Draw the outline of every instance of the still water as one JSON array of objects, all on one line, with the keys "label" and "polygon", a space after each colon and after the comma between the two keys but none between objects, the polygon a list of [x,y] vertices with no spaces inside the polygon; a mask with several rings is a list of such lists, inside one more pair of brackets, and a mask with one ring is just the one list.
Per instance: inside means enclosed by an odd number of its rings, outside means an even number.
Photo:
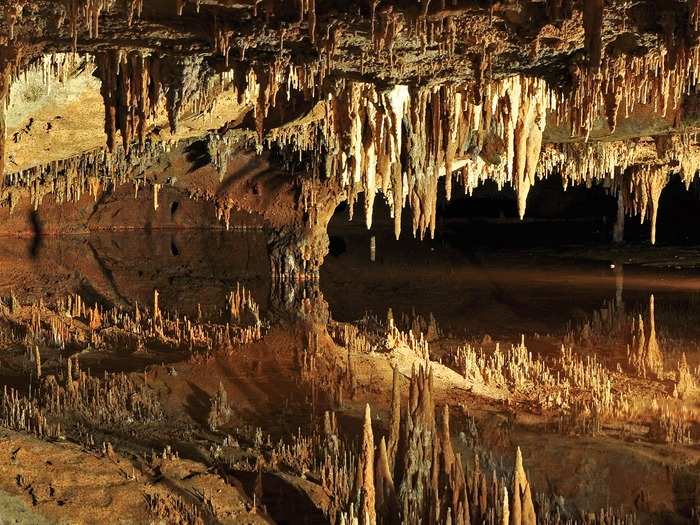
[{"label": "still water", "polygon": [[[480,338],[486,334],[499,339],[516,339],[522,334],[561,334],[610,302],[624,303],[629,311],[645,306],[654,293],[659,329],[677,337],[700,338],[699,323],[689,322],[700,314],[700,271],[629,263],[621,256],[611,259],[562,254],[549,250],[477,250],[466,253],[442,241],[394,240],[390,232],[370,233],[352,231],[332,237],[331,251],[321,269],[319,286],[335,321],[354,321],[369,313],[383,318],[390,307],[396,317],[415,313],[427,318],[431,313],[445,332],[461,337]],[[151,304],[154,289],[158,289],[162,308],[191,316],[199,312],[213,315],[221,309],[229,292],[240,282],[248,288],[264,313],[270,303],[271,286],[266,236],[261,232],[152,232],[104,233],[85,236],[46,237],[40,240],[4,238],[0,244],[0,295],[14,294],[23,302],[57,299],[78,292],[89,303],[129,306]],[[374,262],[370,257],[371,238],[377,248]],[[693,253],[686,255],[686,261],[692,260]]]}]

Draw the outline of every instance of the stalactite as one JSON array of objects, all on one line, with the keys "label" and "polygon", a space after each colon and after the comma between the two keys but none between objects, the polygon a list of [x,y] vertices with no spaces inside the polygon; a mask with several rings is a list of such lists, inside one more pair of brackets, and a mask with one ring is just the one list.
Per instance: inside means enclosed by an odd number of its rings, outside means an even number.
[{"label": "stalactite", "polygon": [[3,8],[5,20],[6,20],[9,27],[9,39],[14,41],[15,37],[14,31],[16,23],[22,18],[24,8],[26,4],[26,0],[8,0]]},{"label": "stalactite", "polygon": [[115,1],[113,0],[84,0],[85,2],[83,8],[90,38],[97,38],[99,35],[99,18],[102,10],[111,8]]},{"label": "stalactite", "polygon": [[[653,245],[656,240],[656,227],[659,199],[673,172],[680,172],[687,187],[698,173],[698,147],[688,136],[680,139],[665,135],[656,137],[655,143],[636,141],[631,143],[627,141],[580,143],[563,144],[558,146],[549,146],[544,149],[538,170],[538,177],[544,177],[553,172],[559,173],[566,187],[570,184],[585,184],[588,188],[596,181],[616,192],[621,200],[618,212],[638,215],[643,223],[648,217],[651,224],[650,238]],[[625,222],[621,219],[616,223],[620,226]]]},{"label": "stalactite", "polygon": [[642,222],[649,216],[651,227],[650,240],[653,245],[656,241],[656,226],[658,211],[658,204],[661,193],[667,184],[669,179],[668,169],[665,165],[653,164],[646,164],[642,165],[637,165],[627,170],[627,175],[632,195],[631,202],[627,205],[627,209],[635,210]]},{"label": "stalactite", "polygon": [[622,99],[624,90],[622,77],[618,75],[612,81],[608,83],[607,89],[604,94],[605,100],[605,106],[608,125],[610,129],[611,134],[615,132],[617,128],[619,109]]},{"label": "stalactite", "polygon": [[[681,45],[673,49],[668,49],[662,43],[661,48],[640,56],[604,56],[598,69],[585,69],[576,64],[572,65],[573,90],[563,97],[557,112],[557,124],[570,126],[573,136],[588,139],[597,118],[606,114],[609,127],[614,131],[621,114],[626,118],[640,106],[652,110],[661,117],[676,121],[682,110],[685,94],[690,92],[697,81],[700,70],[700,46]],[[589,0],[593,4],[600,0]]]},{"label": "stalactite", "polygon": [[695,178],[700,170],[700,146],[698,146],[698,135],[691,136],[689,133],[685,133],[680,136],[680,139],[677,143],[678,146],[674,156],[680,166],[680,173],[687,190],[691,183]]},{"label": "stalactite", "polygon": [[139,147],[143,149],[149,119],[156,116],[161,103],[164,103],[171,132],[175,134],[183,111],[187,110],[195,114],[203,113],[212,110],[214,97],[226,82],[223,74],[220,80],[215,82],[213,71],[208,70],[200,57],[175,57],[164,55],[145,54],[140,51],[129,51],[111,50],[95,54],[97,67],[95,74],[101,81],[101,92],[105,108],[105,129],[108,151],[114,152],[116,131],[120,132],[124,150],[128,153],[132,142],[138,138]]},{"label": "stalactite", "polygon": [[143,5],[143,0],[130,0],[129,6],[128,19],[128,24],[131,28],[131,26],[135,17],[140,18],[142,13]]},{"label": "stalactite", "polygon": [[585,32],[585,47],[588,54],[590,66],[596,72],[600,67],[602,55],[602,34],[603,22],[604,0],[584,0],[583,15],[583,20]]},{"label": "stalactite", "polygon": [[[111,9],[115,4],[117,0],[63,0],[63,6],[67,17],[69,21],[69,28],[73,43],[73,50],[76,51],[79,28],[79,17],[83,17],[90,38],[97,38],[99,35],[99,19],[102,11]],[[134,0],[138,2],[142,2],[142,0]]]},{"label": "stalactite", "polygon": [[[11,75],[12,69],[12,64],[8,59],[4,57],[4,53],[0,52],[0,181],[4,180],[6,156],[6,149],[7,131],[6,118],[7,98],[8,100],[12,79]],[[5,185],[0,183],[0,186]]]},{"label": "stalactite", "polygon": [[521,221],[525,214],[527,196],[531,187],[535,182],[535,177],[540,155],[542,143],[542,136],[545,125],[546,108],[541,96],[537,91],[537,85],[527,82],[519,89],[534,90],[517,97],[511,96],[511,111],[515,112],[519,104],[519,113],[514,135],[514,147],[513,176],[518,202],[518,210]]},{"label": "stalactite", "polygon": [[312,44],[316,42],[316,0],[299,0],[300,8],[300,22],[303,22],[306,17],[308,33],[309,38]]},{"label": "stalactite", "polygon": [[691,30],[696,32],[700,31],[700,0],[688,0],[688,25]]},{"label": "stalactite", "polygon": [[[331,99],[328,105],[329,123],[323,130],[330,154],[326,162],[328,175],[347,189],[350,213],[358,193],[364,192],[366,225],[371,227],[375,196],[379,191],[385,195],[394,218],[395,233],[398,238],[401,226],[401,213],[404,203],[408,201],[413,213],[413,233],[420,237],[434,233],[438,178],[445,177],[446,190],[451,194],[452,172],[464,169],[477,172],[462,179],[466,193],[482,181],[493,177],[500,186],[508,181],[517,189],[520,212],[524,214],[527,194],[536,177],[546,111],[556,104],[543,81],[524,77],[511,77],[488,85],[484,89],[484,104],[473,104],[473,98],[465,89],[450,85],[412,90],[405,86],[398,86],[379,94],[374,86],[354,82],[344,86],[338,96]],[[495,133],[505,145],[506,171],[501,163],[491,163],[481,156],[486,154],[484,140],[489,133]],[[481,153],[473,153],[472,142],[481,147]],[[342,133],[346,125],[350,133]]]}]

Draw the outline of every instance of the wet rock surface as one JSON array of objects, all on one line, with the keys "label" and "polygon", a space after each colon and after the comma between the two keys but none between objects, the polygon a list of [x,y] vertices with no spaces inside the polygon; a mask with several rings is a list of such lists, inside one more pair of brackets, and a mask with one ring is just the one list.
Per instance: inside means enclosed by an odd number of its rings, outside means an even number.
[{"label": "wet rock surface", "polygon": [[126,523],[316,523],[585,524],[696,523],[698,519],[698,404],[697,251],[692,247],[699,158],[700,1],[696,0],[414,0],[330,1],[320,0],[3,0],[0,11],[0,518],[29,523],[104,522],[116,517]]}]

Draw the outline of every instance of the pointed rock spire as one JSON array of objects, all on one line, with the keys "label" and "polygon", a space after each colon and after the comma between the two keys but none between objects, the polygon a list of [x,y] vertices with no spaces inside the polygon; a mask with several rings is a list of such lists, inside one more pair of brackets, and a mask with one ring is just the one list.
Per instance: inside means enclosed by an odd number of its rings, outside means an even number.
[{"label": "pointed rock spire", "polygon": [[358,464],[358,480],[360,484],[357,488],[359,495],[360,506],[358,510],[361,525],[376,525],[377,521],[376,514],[375,503],[374,448],[374,442],[371,417],[371,410],[369,404],[367,404],[365,410],[361,453],[360,460]]}]

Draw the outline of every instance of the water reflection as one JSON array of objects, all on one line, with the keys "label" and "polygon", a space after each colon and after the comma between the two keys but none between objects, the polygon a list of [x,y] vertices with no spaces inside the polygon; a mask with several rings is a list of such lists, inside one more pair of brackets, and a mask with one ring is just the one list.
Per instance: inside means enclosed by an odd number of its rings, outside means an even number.
[{"label": "water reflection", "polygon": [[343,250],[331,253],[322,267],[320,284],[309,282],[302,284],[272,283],[266,234],[259,232],[219,232],[187,231],[151,233],[122,232],[83,236],[45,237],[38,252],[32,239],[4,238],[0,244],[0,295],[7,296],[12,292],[26,301],[53,300],[78,292],[87,303],[127,306],[151,304],[154,289],[159,291],[162,309],[192,316],[197,315],[214,316],[224,307],[228,293],[239,283],[247,287],[264,313],[271,308],[279,313],[296,309],[306,299],[322,294],[335,321],[355,321],[370,313],[383,318],[391,308],[398,320],[401,316],[435,318],[445,333],[457,336],[516,340],[523,334],[564,334],[613,299],[618,311],[644,308],[651,293],[655,294],[659,324],[668,335],[700,338],[700,327],[686,322],[700,312],[700,278],[696,272],[647,269],[619,264],[571,262],[523,253],[486,252],[465,256],[429,243],[398,243],[379,238],[382,249],[373,262],[367,255],[367,246],[376,236],[343,236]]},{"label": "water reflection", "polygon": [[[299,428],[332,409],[351,420],[368,401],[379,407],[388,399],[394,378],[407,378],[430,358],[435,380],[435,402],[452,404],[456,432],[470,421],[475,441],[497,454],[510,455],[513,444],[526,444],[536,486],[556,485],[588,509],[597,498],[566,485],[579,458],[597,457],[598,466],[586,476],[596,480],[606,471],[615,487],[621,478],[662,480],[667,464],[648,456],[651,444],[697,444],[700,428],[689,409],[697,400],[697,316],[700,306],[698,279],[692,273],[646,270],[622,264],[567,262],[521,252],[496,252],[462,255],[426,242],[423,248],[380,240],[374,263],[367,256],[368,238],[345,237],[323,267],[320,281],[284,282],[271,279],[267,237],[261,233],[164,232],[107,234],[44,239],[36,258],[32,257],[31,241],[6,238],[0,247],[0,307],[2,314],[2,385],[10,387],[4,425],[56,439],[62,434],[90,448],[105,440],[138,451],[171,444],[191,460],[210,461],[197,444],[203,435],[213,456],[223,448],[238,449],[245,439],[259,448],[263,427],[275,440],[299,434]],[[608,485],[597,488],[595,497],[608,502]],[[609,501],[630,501],[634,494],[613,494]],[[569,451],[571,463],[562,469],[561,451]],[[629,443],[644,441],[644,455]],[[16,414],[37,414],[43,417],[16,419]],[[352,325],[331,320],[360,320]],[[358,420],[347,425],[356,434]],[[599,448],[591,457],[590,442]]]},{"label": "water reflection", "polygon": [[[563,334],[569,322],[580,322],[611,299],[621,308],[624,303],[631,309],[644,307],[651,293],[655,294],[661,319],[673,324],[673,315],[666,314],[676,310],[684,319],[700,311],[700,274],[696,271],[671,270],[613,263],[565,259],[522,251],[484,251],[465,254],[439,242],[396,241],[385,238],[376,239],[383,247],[374,264],[366,256],[367,235],[347,234],[343,238],[347,250],[336,256],[329,256],[321,269],[320,284],[335,320],[350,321],[361,318],[367,311],[383,316],[390,307],[397,316],[414,313],[426,318],[432,314],[446,331],[460,336],[481,337],[488,333],[492,338],[515,340],[522,334]],[[678,329],[687,330],[683,323]]]},{"label": "water reflection", "polygon": [[11,292],[27,301],[49,300],[78,292],[87,303],[99,302],[104,305],[130,306],[151,304],[154,289],[159,291],[162,308],[191,316],[197,313],[200,307],[205,315],[214,313],[224,305],[228,293],[240,282],[252,291],[255,300],[265,308],[268,301],[270,289],[270,275],[265,234],[258,232],[213,232],[187,231],[168,233],[106,233],[84,236],[44,237],[41,248],[33,258],[34,242],[28,239],[6,238],[0,242],[0,294],[7,296]]}]

